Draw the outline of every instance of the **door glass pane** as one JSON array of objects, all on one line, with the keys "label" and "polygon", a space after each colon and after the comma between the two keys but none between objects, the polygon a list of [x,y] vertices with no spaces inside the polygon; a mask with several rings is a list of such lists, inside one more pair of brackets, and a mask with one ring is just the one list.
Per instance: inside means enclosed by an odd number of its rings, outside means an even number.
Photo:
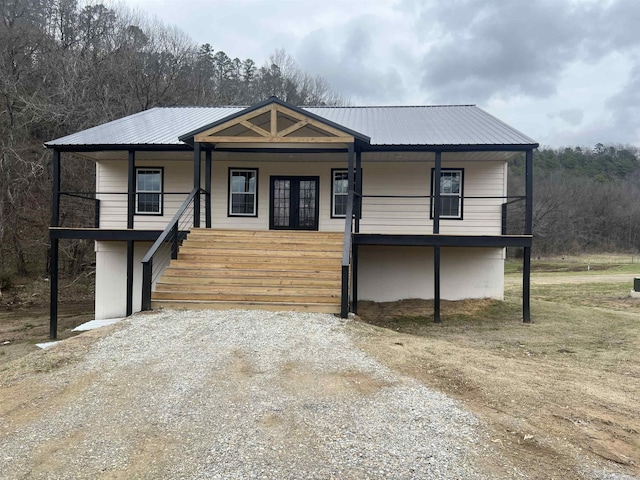
[{"label": "door glass pane", "polygon": [[299,226],[306,228],[315,228],[316,208],[316,189],[317,185],[315,180],[304,181],[304,180],[299,182],[299,204],[298,208]]},{"label": "door glass pane", "polygon": [[276,179],[274,181],[273,196],[273,225],[276,227],[290,227],[290,202],[291,184],[290,180],[282,180]]}]

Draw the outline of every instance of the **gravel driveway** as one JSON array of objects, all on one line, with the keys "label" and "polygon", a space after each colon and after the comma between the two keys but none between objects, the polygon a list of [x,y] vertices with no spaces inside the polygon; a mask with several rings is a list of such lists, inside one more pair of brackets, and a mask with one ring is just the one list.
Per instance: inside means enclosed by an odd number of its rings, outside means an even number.
[{"label": "gravel driveway", "polygon": [[54,399],[40,399],[36,413],[18,422],[0,418],[0,478],[114,478],[335,479],[488,478],[483,468],[494,454],[478,420],[454,401],[408,378],[400,377],[356,348],[350,339],[357,331],[352,322],[322,314],[276,313],[257,311],[163,311],[129,318],[112,333],[92,344],[82,360],[40,375],[38,380],[43,387],[56,384],[62,393]]}]

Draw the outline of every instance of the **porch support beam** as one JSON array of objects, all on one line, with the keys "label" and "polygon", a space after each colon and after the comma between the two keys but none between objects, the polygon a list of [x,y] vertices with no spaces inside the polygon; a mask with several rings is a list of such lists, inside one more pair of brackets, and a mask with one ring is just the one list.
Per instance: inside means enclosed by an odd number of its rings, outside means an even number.
[{"label": "porch support beam", "polygon": [[[533,213],[533,149],[526,150],[525,161],[525,234],[532,235]],[[531,323],[530,302],[530,282],[531,260],[531,247],[529,246],[524,248],[523,255],[523,323]]]},{"label": "porch support beam", "polygon": [[441,246],[434,246],[434,322],[438,324],[441,320],[440,315],[440,282]]},{"label": "porch support beam", "polygon": [[132,240],[127,240],[127,267],[126,290],[126,316],[132,315],[133,311],[133,287],[134,265],[134,250],[135,242]]},{"label": "porch support beam", "polygon": [[[200,142],[194,142],[194,188],[201,188],[201,146]],[[200,224],[200,196],[199,194],[194,197],[194,215],[193,224],[194,228],[199,228]]]},{"label": "porch support beam", "polygon": [[359,233],[360,226],[360,222],[362,207],[362,194],[363,190],[362,183],[362,165],[361,152],[360,148],[357,149],[355,160],[356,164],[355,169],[355,187],[357,195],[355,199],[356,203],[355,208],[355,226],[354,233]]},{"label": "porch support beam", "polygon": [[354,143],[348,143],[348,185],[347,208],[346,212],[342,262],[342,277],[341,300],[341,318],[347,318],[349,310],[349,269],[351,261],[351,244],[352,236],[353,214],[354,192]]},{"label": "porch support beam", "polygon": [[135,167],[135,150],[128,150],[128,186],[127,193],[128,191],[127,200],[127,229],[134,229],[135,197],[136,188]]},{"label": "porch support beam", "polygon": [[212,152],[210,148],[208,148],[205,153],[205,220],[205,224],[206,228],[212,228],[212,209],[211,200],[212,178]]},{"label": "porch support beam", "polygon": [[352,243],[352,271],[351,275],[352,279],[352,309],[353,313],[357,314],[358,310],[358,250],[358,246]]},{"label": "porch support beam", "polygon": [[433,183],[433,200],[434,204],[433,221],[433,234],[439,234],[441,203],[441,161],[442,153],[439,151],[435,153],[435,163]]},{"label": "porch support beam", "polygon": [[[434,210],[433,215],[433,234],[438,236],[440,228],[441,196],[441,169],[442,151],[435,151],[435,163],[433,183]],[[438,324],[441,320],[440,315],[440,260],[441,254],[440,245],[434,246],[434,290],[433,294],[434,302],[434,322]]]},{"label": "porch support beam", "polygon": [[[51,339],[57,339],[58,301],[58,271],[59,239],[50,234],[50,252],[49,263],[50,285],[50,330],[49,335]],[[53,151],[52,160],[52,192],[51,215],[51,227],[59,227],[59,213],[60,172],[60,163],[61,153],[57,149]]]},{"label": "porch support beam", "polygon": [[531,260],[531,247],[524,247],[523,256],[523,323],[531,323],[530,304],[530,282]]},{"label": "porch support beam", "polygon": [[61,154],[59,150],[54,150],[52,157],[52,192],[51,215],[51,227],[59,227],[60,189],[61,182],[60,177],[60,164]]},{"label": "porch support beam", "polygon": [[58,278],[59,274],[58,271],[59,239],[50,236],[50,264],[49,268],[50,272],[50,333],[49,335],[52,340],[57,339],[58,304]]}]

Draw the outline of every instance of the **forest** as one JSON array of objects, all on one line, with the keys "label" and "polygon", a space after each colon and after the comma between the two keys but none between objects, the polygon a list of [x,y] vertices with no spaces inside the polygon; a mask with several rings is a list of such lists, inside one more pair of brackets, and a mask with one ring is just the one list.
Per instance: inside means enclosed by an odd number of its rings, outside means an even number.
[{"label": "forest", "polygon": [[[350,100],[337,93],[322,76],[306,74],[286,51],[277,50],[259,66],[253,59],[234,58],[208,44],[197,45],[186,33],[141,13],[125,8],[67,0],[0,0],[0,289],[15,276],[46,275],[51,188],[50,153],[43,149],[42,142],[156,106],[225,105],[250,105],[273,95],[297,105],[346,105]],[[590,147],[541,148],[534,155],[534,251],[539,255],[592,251],[640,251],[640,154],[637,147],[596,143]],[[74,191],[93,191],[94,171],[92,162],[73,158],[63,161],[63,189]],[[74,276],[91,266],[93,247],[89,242],[65,242],[61,254],[63,271]],[[522,194],[523,159],[516,159],[510,167],[510,195]]]}]

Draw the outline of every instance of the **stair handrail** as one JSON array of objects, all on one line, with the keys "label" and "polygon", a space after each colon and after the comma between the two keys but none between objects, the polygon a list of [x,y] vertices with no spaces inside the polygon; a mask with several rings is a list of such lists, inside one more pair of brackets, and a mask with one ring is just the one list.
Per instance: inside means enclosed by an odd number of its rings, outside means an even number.
[{"label": "stair handrail", "polygon": [[[141,311],[147,311],[151,309],[152,272],[153,270],[153,258],[162,244],[165,242],[168,236],[175,232],[182,217],[191,203],[193,202],[196,196],[205,191],[201,188],[195,187],[189,194],[181,206],[143,258],[142,263],[142,300]],[[194,216],[194,222],[196,221]]]}]

